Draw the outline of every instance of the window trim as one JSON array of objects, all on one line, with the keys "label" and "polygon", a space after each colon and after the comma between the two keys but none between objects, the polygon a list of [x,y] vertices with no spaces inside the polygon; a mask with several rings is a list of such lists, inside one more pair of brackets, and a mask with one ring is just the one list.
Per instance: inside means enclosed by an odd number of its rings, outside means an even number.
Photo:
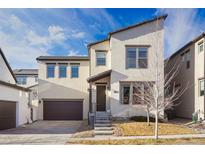
[{"label": "window trim", "polygon": [[[46,74],[47,72],[46,77],[49,78],[55,78],[55,73],[56,63],[46,63]],[[53,65],[54,67],[54,76],[53,77],[49,77],[48,74],[48,67],[49,65]]]},{"label": "window trim", "polygon": [[[61,63],[63,64],[58,64],[58,77],[61,78],[67,78],[67,64],[65,64]],[[65,66],[66,68],[65,72],[65,76],[61,77],[60,74],[60,68],[61,66]]]},{"label": "window trim", "polygon": [[[95,50],[95,57],[96,63],[96,67],[107,66],[107,50]],[[103,65],[98,65],[97,60],[97,53],[105,53],[105,64]]]},{"label": "window trim", "polygon": [[[149,48],[152,46],[148,45],[125,45],[125,53],[126,51],[125,56],[125,67],[126,69],[148,69],[149,67]],[[127,49],[130,48],[135,48],[136,52],[136,67],[132,68],[129,68],[128,65],[127,57],[128,55],[128,50]],[[139,48],[146,48],[147,50],[147,67],[143,68],[140,67],[140,68],[139,67]]]},{"label": "window trim", "polygon": [[[78,63],[71,63],[70,65],[71,73],[70,77],[73,78],[79,78],[80,74],[79,76],[79,70],[80,64]],[[72,68],[73,66],[77,66],[78,68],[78,76],[77,77],[73,77],[72,74],[73,74],[72,71],[73,73]]]}]

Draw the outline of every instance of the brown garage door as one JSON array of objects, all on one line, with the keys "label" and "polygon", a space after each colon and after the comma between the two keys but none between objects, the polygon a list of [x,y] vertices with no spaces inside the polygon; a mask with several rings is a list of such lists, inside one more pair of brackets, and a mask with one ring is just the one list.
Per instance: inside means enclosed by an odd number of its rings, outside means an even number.
[{"label": "brown garage door", "polygon": [[12,128],[16,127],[16,104],[15,102],[5,101],[0,101],[0,130]]},{"label": "brown garage door", "polygon": [[79,100],[66,100],[60,101],[54,100],[50,101],[50,100],[48,101],[44,101],[43,109],[44,113],[43,111],[44,116],[44,120],[82,120],[83,118],[83,101]]}]

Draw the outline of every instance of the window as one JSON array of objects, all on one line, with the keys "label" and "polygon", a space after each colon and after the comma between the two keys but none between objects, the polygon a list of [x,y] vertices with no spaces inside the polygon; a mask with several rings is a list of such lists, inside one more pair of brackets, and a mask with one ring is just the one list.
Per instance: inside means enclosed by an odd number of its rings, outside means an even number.
[{"label": "window", "polygon": [[130,85],[123,85],[122,88],[122,104],[129,104],[130,98]]},{"label": "window", "polygon": [[190,67],[190,63],[191,55],[189,50],[186,54],[186,68],[189,69]]},{"label": "window", "polygon": [[79,76],[79,65],[71,65],[71,78],[78,78]]},{"label": "window", "polygon": [[47,78],[54,78],[55,74],[55,64],[47,64]]},{"label": "window", "polygon": [[67,65],[63,64],[65,65],[60,64],[62,65],[59,65],[59,78],[66,78],[67,76]]},{"label": "window", "polygon": [[143,104],[143,101],[151,100],[152,99],[154,102],[154,98],[151,98],[150,92],[151,93],[152,88],[148,88],[151,87],[154,85],[154,82],[150,82],[152,81],[146,83],[142,81],[140,82],[134,82],[122,83],[120,84],[121,90],[120,89],[121,95],[120,93],[121,99],[121,103],[124,104],[128,104],[139,105]]},{"label": "window", "polygon": [[139,53],[138,51],[139,57],[138,56],[139,60],[138,58],[138,64],[139,68],[147,68],[147,48],[139,48]]},{"label": "window", "polygon": [[38,82],[38,76],[33,77],[35,78],[35,82]]},{"label": "window", "polygon": [[26,85],[27,83],[27,76],[18,76],[16,77],[17,83],[17,84],[22,85]]},{"label": "window", "polygon": [[127,68],[136,68],[137,66],[137,64],[136,61],[137,63],[136,58],[136,48],[127,48]]},{"label": "window", "polygon": [[204,48],[204,46],[203,42],[202,42],[198,44],[198,49],[199,53],[203,52]]},{"label": "window", "polygon": [[104,51],[96,51],[96,65],[99,66],[105,66],[106,64],[106,52]]},{"label": "window", "polygon": [[188,50],[181,55],[182,57],[182,62],[185,62],[187,70],[188,69],[190,68],[191,55],[190,50]]},{"label": "window", "polygon": [[129,68],[147,68],[148,66],[148,48],[144,47],[127,47],[126,50],[127,51],[126,54],[126,67]]},{"label": "window", "polygon": [[199,80],[199,96],[204,96],[204,79],[200,79],[202,80]]}]

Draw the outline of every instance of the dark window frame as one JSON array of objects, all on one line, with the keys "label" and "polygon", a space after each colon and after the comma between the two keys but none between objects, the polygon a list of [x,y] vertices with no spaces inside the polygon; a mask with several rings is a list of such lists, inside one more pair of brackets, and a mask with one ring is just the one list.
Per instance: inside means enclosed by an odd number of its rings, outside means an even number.
[{"label": "dark window frame", "polygon": [[[120,83],[120,96],[121,104],[124,105],[129,105],[130,103],[129,104],[130,100],[130,83]],[[129,88],[129,92],[128,96],[129,98],[128,99],[128,103],[125,103],[124,100],[124,88]]]},{"label": "dark window frame", "polygon": [[[78,64],[71,64],[71,78],[79,78],[79,69],[80,65]],[[73,71],[73,67],[77,67],[77,76],[74,76],[73,72],[74,73]]]},{"label": "dark window frame", "polygon": [[[149,47],[151,46],[130,46],[126,45],[125,47],[126,53],[125,59],[126,63],[126,69],[148,69],[149,67]],[[130,58],[129,57],[129,52],[134,52],[134,51],[129,50],[131,51],[128,50],[130,49],[135,49],[135,64],[137,66],[133,67],[135,66],[131,67],[129,65],[129,59],[132,59]],[[142,49],[146,49],[146,57],[140,57],[140,50]],[[140,64],[140,60],[146,60],[146,66],[144,67]]]},{"label": "dark window frame", "polygon": [[[96,66],[106,66],[107,64],[106,65],[107,61],[107,51],[105,50],[97,50],[95,51],[96,57]],[[103,64],[99,64],[98,61],[99,63],[98,58],[99,60],[98,55],[100,53],[104,53],[104,57],[105,55],[104,59],[104,63]]]},{"label": "dark window frame", "polygon": [[[59,64],[58,69],[59,71],[58,76],[59,74],[59,78],[67,78],[67,65],[65,64]],[[60,72],[62,71],[61,68],[61,67],[65,67],[65,72]],[[65,73],[66,74],[61,74],[61,73]]]},{"label": "dark window frame", "polygon": [[[47,65],[47,69],[46,67],[47,71],[47,76],[46,74],[47,78],[55,78],[55,70],[56,64],[50,63],[45,64]],[[51,76],[49,76],[49,66],[53,66],[53,75]]]}]

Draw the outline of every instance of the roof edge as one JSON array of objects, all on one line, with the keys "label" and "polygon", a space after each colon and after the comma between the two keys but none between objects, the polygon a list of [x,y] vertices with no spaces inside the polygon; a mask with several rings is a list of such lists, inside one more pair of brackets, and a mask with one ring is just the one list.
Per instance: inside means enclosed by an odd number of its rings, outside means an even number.
[{"label": "roof edge", "polygon": [[91,43],[90,42],[87,46],[89,49],[89,47],[103,42],[108,41],[110,40],[107,38],[102,40],[101,40]]},{"label": "roof edge", "polygon": [[179,54],[185,49],[189,46],[193,44],[193,43],[197,43],[196,42],[204,37],[205,37],[205,32],[204,32],[192,40],[190,41],[175,52],[170,56],[164,60],[166,61],[166,60],[174,58],[175,56]]},{"label": "roof edge", "polygon": [[5,86],[11,87],[19,90],[28,91],[26,92],[32,91],[30,89],[19,86],[15,84],[13,84],[0,80],[0,84],[1,84]]},{"label": "roof edge", "polygon": [[11,69],[10,65],[5,56],[1,48],[0,49],[0,53],[8,68],[16,83],[17,81],[12,69]]},{"label": "roof edge", "polygon": [[66,60],[75,61],[73,60],[79,61],[77,60],[82,61],[89,61],[89,57],[87,56],[78,56],[74,57],[64,56],[40,56],[35,59],[38,61],[49,61],[60,60],[64,60],[62,61]]},{"label": "roof edge", "polygon": [[129,29],[143,25],[154,21],[157,20],[164,19],[165,20],[167,18],[168,14],[164,14],[164,15],[154,17],[154,18],[146,20],[142,22],[140,22],[136,24],[123,28],[120,29],[109,33],[109,37],[110,39],[111,35],[113,35],[113,34],[121,32]]}]

